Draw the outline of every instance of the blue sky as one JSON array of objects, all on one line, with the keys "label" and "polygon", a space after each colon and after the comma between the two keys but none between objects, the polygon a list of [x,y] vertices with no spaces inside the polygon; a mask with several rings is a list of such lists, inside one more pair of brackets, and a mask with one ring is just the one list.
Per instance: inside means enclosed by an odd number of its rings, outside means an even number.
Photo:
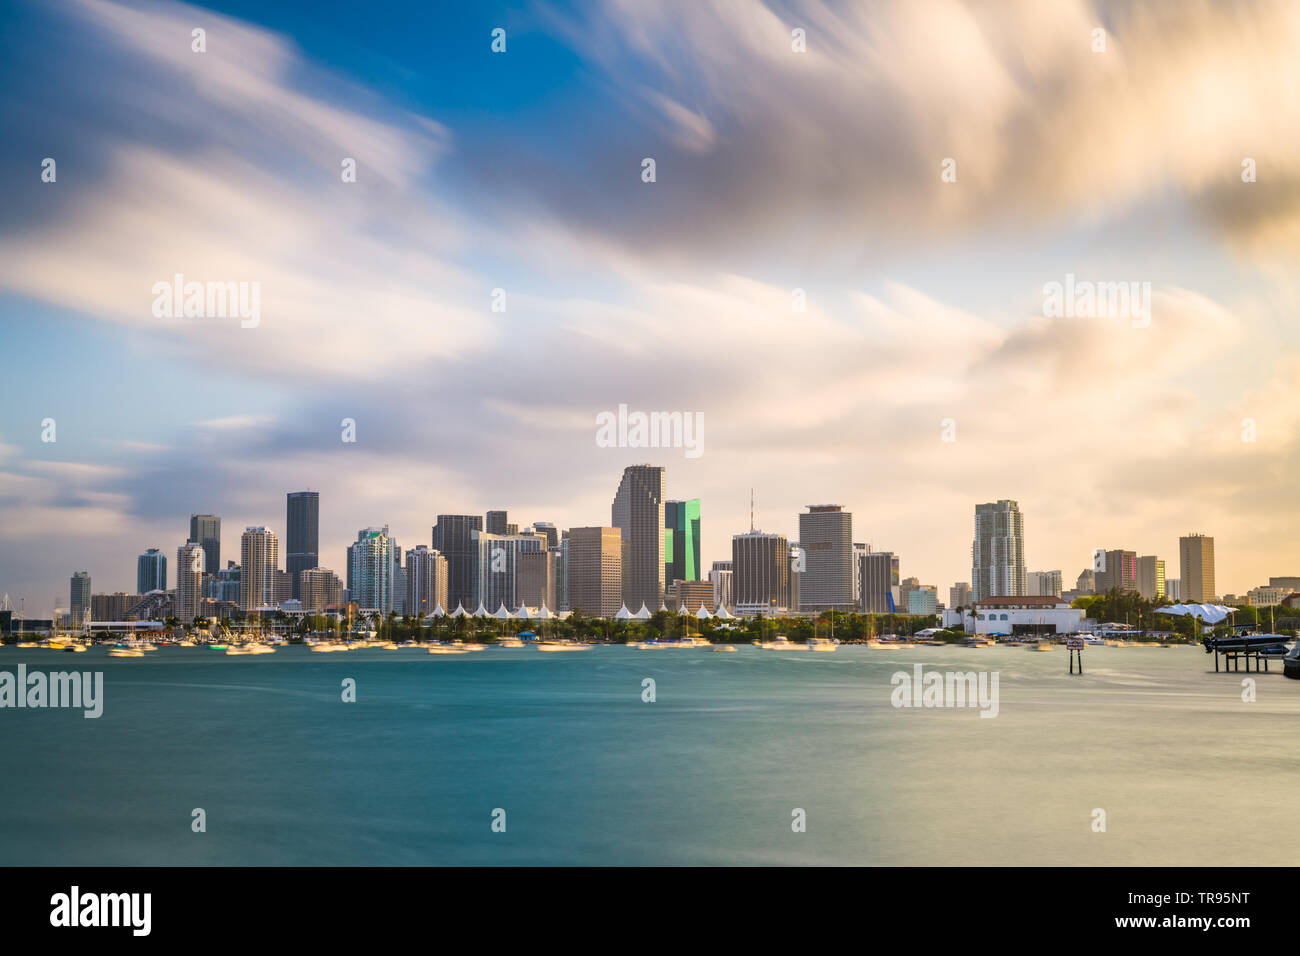
[{"label": "blue sky", "polygon": [[[1241,592],[1272,574],[1298,573],[1288,504],[1299,422],[1292,337],[1300,230],[1300,124],[1295,123],[1300,17],[1284,2],[1172,11],[1163,5],[1051,2],[556,4],[165,4],[72,0],[12,6],[0,44],[0,97],[8,133],[0,150],[0,340],[9,373],[0,426],[0,591],[45,606],[74,570],[91,570],[95,591],[133,588],[135,555],[149,546],[174,554],[193,511],[221,513],[228,556],[247,524],[283,529],[285,491],[321,489],[323,562],[338,569],[357,528],[388,523],[404,546],[427,543],[434,514],[508,508],[520,523],[604,524],[622,467],[645,459],[668,466],[670,495],[703,499],[705,562],[728,557],[730,534],[748,528],[749,487],[758,489],[761,526],[794,534],[798,510],[811,501],[837,501],[855,512],[855,538],[901,553],[903,573],[942,588],[967,578],[973,504],[1011,496],[1025,510],[1030,566],[1077,575],[1094,547],[1123,547],[1176,560],[1177,536],[1195,529],[1218,537],[1221,590]],[[160,319],[150,314],[151,284],[180,272],[195,280],[260,282],[262,323]],[[619,406],[704,413],[706,453],[596,447],[594,416]],[[1142,330],[1115,318],[1047,320],[1042,286],[1065,277],[1151,283],[1154,321]],[[357,444],[338,441],[343,417],[358,421]],[[358,159],[357,183],[340,181],[341,158]],[[1258,182],[1241,182],[1242,157],[1258,161]],[[42,158],[57,159],[57,183],[40,181]],[[940,181],[943,158],[956,157],[957,182]],[[507,53],[490,51],[493,28],[507,30]],[[207,52],[191,52],[192,28],[207,30]],[[58,442],[40,441],[44,418],[57,420]],[[645,156],[657,160],[657,182],[640,181]],[[490,311],[494,288],[507,290],[507,312]],[[808,311],[791,311],[792,289],[806,290]],[[958,422],[957,442],[939,439],[946,418]],[[1257,422],[1259,441],[1241,441],[1244,419]],[[1107,28],[1106,50],[1091,48],[1096,25]],[[792,50],[792,29],[805,30],[807,51]]]}]

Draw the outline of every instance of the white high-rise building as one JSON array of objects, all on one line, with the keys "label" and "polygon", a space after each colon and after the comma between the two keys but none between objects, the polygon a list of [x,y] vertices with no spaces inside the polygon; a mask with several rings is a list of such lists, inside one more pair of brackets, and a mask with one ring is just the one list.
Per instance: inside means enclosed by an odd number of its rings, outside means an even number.
[{"label": "white high-rise building", "polygon": [[240,608],[245,612],[276,605],[275,575],[278,569],[278,539],[274,532],[265,527],[255,526],[246,528],[241,537]]},{"label": "white high-rise building", "polygon": [[378,611],[384,615],[396,609],[394,603],[395,575],[394,552],[395,544],[389,536],[388,526],[381,528],[367,528],[359,531],[357,541],[348,547],[347,572],[347,582],[350,600],[356,602],[361,610]]},{"label": "white high-rise building", "polygon": [[991,597],[1017,597],[1026,595],[1026,572],[1024,560],[1023,517],[1015,500],[1000,500],[994,503],[977,504],[975,511],[975,533],[972,548],[972,588],[976,602]]},{"label": "white high-rise building", "polygon": [[203,581],[206,568],[206,553],[202,542],[189,541],[177,549],[176,565],[175,616],[184,624],[189,625],[199,614],[200,603],[203,596]]}]

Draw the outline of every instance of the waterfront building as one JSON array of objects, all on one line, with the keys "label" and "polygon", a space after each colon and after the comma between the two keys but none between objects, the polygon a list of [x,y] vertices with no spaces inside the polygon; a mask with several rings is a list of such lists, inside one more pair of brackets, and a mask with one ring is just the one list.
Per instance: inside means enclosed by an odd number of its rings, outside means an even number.
[{"label": "waterfront building", "polygon": [[[516,557],[516,573],[515,596],[519,606],[538,608],[544,605],[553,612],[559,608],[558,586],[560,574],[560,549],[547,549],[520,551]],[[545,546],[545,537],[541,541]]]},{"label": "waterfront building", "polygon": [[141,600],[141,595],[124,592],[93,594],[91,600],[91,618],[92,622],[109,621],[125,621],[129,612]]},{"label": "waterfront building", "polygon": [[665,585],[671,587],[676,580],[695,581],[701,579],[701,523],[700,500],[696,498],[682,501],[665,501],[664,547],[665,551]]},{"label": "waterfront building", "polygon": [[1026,576],[1027,594],[1033,596],[1060,596],[1063,590],[1062,573],[1059,569],[1050,571],[1029,571]]},{"label": "waterfront building", "polygon": [[937,595],[937,587],[926,585],[918,585],[909,590],[907,613],[911,615],[933,615],[937,613],[938,606]]},{"label": "waterfront building", "polygon": [[[622,566],[625,539],[619,527],[598,527],[571,528],[567,533],[568,549],[568,587],[570,608],[589,616],[612,618],[621,608],[624,576]],[[655,537],[662,541],[662,537],[656,533]],[[658,604],[650,610],[657,610]]]},{"label": "waterfront building", "polygon": [[876,614],[896,613],[905,606],[899,604],[902,598],[898,556],[892,552],[880,552],[868,551],[858,556],[860,586],[857,606],[863,613]]},{"label": "waterfront building", "polygon": [[73,574],[70,583],[70,622],[74,625],[80,625],[89,620],[91,608],[91,578],[88,572],[80,571]]},{"label": "waterfront building", "polygon": [[240,609],[246,613],[275,605],[275,573],[278,569],[279,546],[277,537],[274,532],[264,526],[249,526],[241,536]]},{"label": "waterfront building", "polygon": [[494,612],[504,605],[507,610],[516,610],[519,605],[516,589],[517,558],[522,552],[541,552],[545,550],[545,537],[532,534],[495,534],[472,530],[471,535],[475,545],[474,569],[476,582],[471,598],[474,607],[481,605],[489,611]]},{"label": "waterfront building", "polygon": [[1023,596],[1026,592],[1023,517],[1015,500],[1000,500],[992,503],[977,504],[975,511],[975,532],[972,548],[972,590],[977,601],[993,596]]},{"label": "waterfront building", "polygon": [[425,546],[421,545],[406,552],[405,561],[406,598],[404,606],[406,615],[427,616],[440,607],[447,613],[448,585],[447,561],[440,553]]},{"label": "waterfront building", "polygon": [[383,616],[396,609],[394,602],[394,544],[386,524],[381,528],[371,527],[359,530],[356,542],[348,547],[347,584],[350,600],[356,602],[362,611],[379,611]]},{"label": "waterfront building", "polygon": [[798,516],[800,539],[799,544],[804,556],[804,568],[799,583],[799,607],[804,610],[817,611],[829,609],[853,611],[859,603],[853,589],[854,579],[852,529],[852,514],[843,510],[840,505],[808,505],[808,511]]},{"label": "waterfront building", "polygon": [[[137,558],[137,590],[141,595],[154,590],[167,590],[167,565],[166,556],[158,548],[151,548]],[[111,620],[120,620],[123,618],[107,618]]]},{"label": "waterfront building", "polygon": [[1217,597],[1215,575],[1214,538],[1201,534],[1195,533],[1180,537],[1180,578],[1182,595],[1181,600],[1187,603],[1213,603]]},{"label": "waterfront building", "polygon": [[302,570],[298,576],[302,610],[308,613],[319,614],[332,607],[337,607],[343,603],[343,583],[337,575],[329,569],[316,567]]},{"label": "waterfront building", "polygon": [[476,569],[477,546],[473,538],[473,531],[483,532],[483,517],[479,515],[462,515],[440,514],[432,531],[432,549],[437,551],[447,560],[448,576],[448,605],[444,608],[450,613],[459,605],[471,613],[477,606],[473,598],[477,581]]},{"label": "waterfront building", "polygon": [[676,611],[683,609],[692,614],[697,613],[702,606],[707,608],[711,614],[716,610],[713,604],[713,586],[711,582],[706,580],[689,581],[678,579],[673,584]]},{"label": "waterfront building", "polygon": [[663,603],[666,592],[664,530],[665,524],[666,476],[664,467],[645,465],[626,466],[611,507],[611,525],[619,529],[623,537],[622,568],[623,577],[622,602],[633,612],[643,604],[653,610]]},{"label": "waterfront building", "polygon": [[713,561],[709,576],[709,580],[713,587],[713,601],[712,606],[715,610],[721,608],[734,606],[733,576],[732,561]]},{"label": "waterfront building", "polygon": [[206,566],[206,552],[200,542],[191,540],[178,548],[176,559],[175,616],[184,624],[191,624],[195,617],[200,616],[200,605],[203,598],[203,585]]},{"label": "waterfront building", "polygon": [[303,491],[286,494],[286,571],[291,577],[292,598],[301,599],[300,573],[319,566],[319,492]]},{"label": "waterfront building", "polygon": [[1166,595],[1166,574],[1165,561],[1155,556],[1140,556],[1137,560],[1137,590],[1144,599],[1151,601],[1157,601],[1163,599]]},{"label": "waterfront building", "polygon": [[1138,591],[1138,557],[1135,551],[1120,549],[1112,549],[1104,551],[1104,567],[1094,567],[1094,574],[1096,593],[1105,594],[1114,589],[1125,591]]},{"label": "waterfront building", "polygon": [[732,536],[732,582],[735,612],[741,615],[786,613],[791,607],[791,573],[790,546],[785,535],[755,531]]},{"label": "waterfront building", "polygon": [[982,636],[1032,634],[1075,634],[1086,630],[1084,610],[1072,608],[1061,598],[1050,596],[1029,596],[1003,597],[999,596],[978,602],[973,610],[958,612],[954,609],[945,609],[942,616],[943,627],[960,629]]},{"label": "waterfront building", "polygon": [[203,547],[205,554],[204,567],[210,571],[220,568],[221,534],[221,520],[218,516],[207,514],[191,514],[189,524],[189,532],[186,540],[197,542]]}]

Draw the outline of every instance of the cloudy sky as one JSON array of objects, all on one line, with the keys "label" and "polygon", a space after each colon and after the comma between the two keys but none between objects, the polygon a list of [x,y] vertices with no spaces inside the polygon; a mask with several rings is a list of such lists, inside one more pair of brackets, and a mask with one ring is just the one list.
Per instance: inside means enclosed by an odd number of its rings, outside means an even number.
[{"label": "cloudy sky", "polygon": [[[154,546],[174,557],[193,511],[223,516],[223,555],[235,557],[243,526],[285,527],[285,491],[321,491],[322,563],[340,570],[357,528],[388,523],[403,547],[427,543],[434,515],[504,508],[521,524],[603,525],[623,466],[645,460],[667,466],[670,496],[702,498],[705,562],[730,556],[730,535],[748,528],[751,486],[760,528],[795,534],[803,505],[836,501],[854,512],[854,538],[901,554],[903,574],[941,587],[968,578],[974,503],[1014,497],[1025,513],[1028,566],[1076,576],[1096,546],[1163,555],[1177,577],[1177,536],[1196,530],[1216,537],[1220,591],[1241,593],[1273,574],[1300,574],[1294,480],[1300,461],[1300,269],[1300,4],[1272,3],[927,2],[780,3],[737,0],[587,4],[220,2],[204,6],[63,0],[11,5],[0,41],[4,135],[0,156],[0,340],[6,377],[0,417],[0,591],[46,613],[74,570],[89,570],[95,591],[135,590],[135,555]],[[599,448],[595,416],[619,407],[703,413],[704,450]],[[153,285],[180,273],[188,280],[259,283],[261,321],[155,316]],[[1150,324],[1122,316],[1045,317],[1043,286],[1066,279],[1151,284]],[[341,441],[342,419],[356,421],[356,442]],[[55,159],[56,181],[42,181],[43,159]]]}]

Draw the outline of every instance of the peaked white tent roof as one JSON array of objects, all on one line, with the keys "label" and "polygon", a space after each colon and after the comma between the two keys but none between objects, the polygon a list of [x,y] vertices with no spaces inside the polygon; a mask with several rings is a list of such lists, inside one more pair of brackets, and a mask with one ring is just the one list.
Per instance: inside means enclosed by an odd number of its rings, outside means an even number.
[{"label": "peaked white tent roof", "polygon": [[661,601],[661,606],[659,610],[661,612],[666,612],[669,610],[666,606],[666,602]]},{"label": "peaked white tent roof", "polygon": [[429,616],[433,617],[437,617],[446,616],[446,613],[440,603],[436,607],[430,614]]},{"label": "peaked white tent roof", "polygon": [[511,615],[502,602],[498,610],[491,616],[497,619],[509,619]]},{"label": "peaked white tent roof", "polygon": [[689,613],[684,602],[679,606],[678,613],[680,615],[684,615],[689,616]]},{"label": "peaked white tent roof", "polygon": [[1223,605],[1191,603],[1193,604],[1177,604],[1172,606],[1155,608],[1155,613],[1168,614],[1180,616],[1190,615],[1201,619],[1206,624],[1216,624],[1221,622],[1234,612],[1234,609]]},{"label": "peaked white tent roof", "polygon": [[488,617],[490,616],[481,602],[476,610],[473,614],[473,616],[478,617]]},{"label": "peaked white tent roof", "polygon": [[513,616],[517,619],[527,620],[533,616],[530,612],[528,607],[521,605],[520,607]]},{"label": "peaked white tent roof", "polygon": [[639,611],[632,615],[636,620],[648,620],[652,616],[645,603],[643,602],[642,606]]},{"label": "peaked white tent roof", "polygon": [[702,604],[697,612],[696,617],[700,619],[711,619],[713,616],[704,604]]},{"label": "peaked white tent roof", "polygon": [[615,617],[616,620],[626,620],[631,619],[632,616],[625,603],[616,614]]},{"label": "peaked white tent roof", "polygon": [[553,615],[544,603],[543,604],[536,615],[539,619],[546,620],[552,619]]},{"label": "peaked white tent roof", "polygon": [[721,605],[715,616],[716,617],[722,619],[734,619],[734,615],[729,612],[725,605]]},{"label": "peaked white tent roof", "polygon": [[462,604],[458,603],[456,610],[452,612],[451,617],[458,617],[467,616],[468,612],[464,608]]}]

